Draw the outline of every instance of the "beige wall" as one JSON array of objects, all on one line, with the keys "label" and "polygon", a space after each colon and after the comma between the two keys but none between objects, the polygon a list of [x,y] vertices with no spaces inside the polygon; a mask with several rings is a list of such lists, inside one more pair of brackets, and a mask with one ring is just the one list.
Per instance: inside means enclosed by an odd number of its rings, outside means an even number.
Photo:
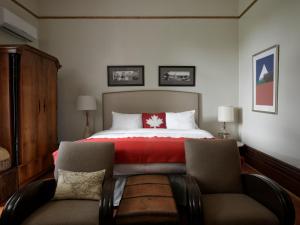
[{"label": "beige wall", "polygon": [[[0,0],[0,7],[2,7],[6,8],[15,14],[22,18],[27,22],[34,26],[38,29],[39,27],[39,21],[34,17],[30,14],[18,6],[10,0]],[[0,44],[27,44],[31,45],[35,47],[38,47],[38,40],[33,42],[28,42],[24,40],[17,38],[5,32],[0,29]],[[27,3],[34,0],[26,0],[26,4]],[[32,5],[35,5],[33,2]]]},{"label": "beige wall", "polygon": [[[296,0],[264,0],[257,3],[240,21],[234,20],[41,20],[40,47],[59,58],[63,66],[59,73],[58,85],[59,89],[58,115],[59,140],[74,140],[80,138],[84,122],[83,115],[76,111],[75,102],[78,95],[85,94],[97,96],[100,105],[102,92],[141,89],[167,89],[158,87],[158,65],[195,65],[197,70],[195,87],[169,88],[178,90],[198,92],[202,94],[202,118],[201,127],[215,134],[219,128],[217,121],[217,105],[239,105],[242,109],[242,122],[240,126],[240,136],[245,143],[292,165],[300,168],[300,157],[299,146],[300,134],[297,114],[300,107],[298,101],[300,77],[298,71],[300,30],[298,23],[300,12],[300,2]],[[40,15],[70,15],[130,16],[139,15],[143,16],[194,15],[201,16],[210,15],[239,15],[252,0],[189,0],[185,1],[175,0],[160,1],[130,0],[125,1],[111,0],[63,0],[19,0]],[[252,54],[275,44],[280,44],[279,103],[278,115],[251,112],[252,102]],[[145,64],[145,87],[107,88],[106,66],[117,64]],[[39,21],[9,0],[0,0],[0,6],[4,6],[35,26],[39,27]],[[0,44],[19,43],[24,42],[0,31]],[[94,114],[96,131],[102,128],[101,109]],[[237,136],[236,126],[230,126],[232,133]],[[38,41],[32,45],[39,46]]]},{"label": "beige wall", "polygon": [[40,10],[39,11],[40,5],[40,0],[16,0],[20,3],[32,11],[33,13],[38,14],[39,14]]},{"label": "beige wall", "polygon": [[[203,117],[201,127],[216,134],[220,125],[217,121],[217,106],[225,104],[238,105],[238,22],[234,20],[42,20],[41,25],[41,31],[40,48],[58,57],[63,67],[59,73],[58,85],[59,89],[58,116],[59,140],[75,140],[81,137],[84,123],[83,115],[75,109],[76,96],[84,94],[97,96],[100,104],[102,92],[143,89],[168,89],[158,87],[158,65],[196,65],[196,87],[168,88],[179,90],[200,92],[202,96]],[[112,88],[107,86],[107,65],[145,65],[145,87],[118,87]],[[100,109],[95,114],[95,128],[99,131],[102,127],[101,114]]]},{"label": "beige wall", "polygon": [[238,3],[238,9],[239,15],[254,1],[252,0],[239,0]]},{"label": "beige wall", "polygon": [[[238,15],[238,4],[239,0],[165,0],[93,0],[39,0],[40,4],[40,14],[44,15],[73,16],[92,16],[96,15],[105,16],[172,16],[194,16],[192,15],[211,16],[221,15],[228,16],[233,16]],[[247,0],[240,0],[245,1]]]},{"label": "beige wall", "polygon": [[[278,0],[264,0],[257,3],[239,22],[239,104],[243,109],[243,122],[240,128],[241,136],[243,142],[268,154],[293,165],[300,168],[300,122],[299,117],[300,103],[299,99],[300,93],[300,77],[299,70],[300,48],[299,42],[300,38],[300,28],[299,24],[300,18],[300,1],[296,0],[288,0],[284,1]],[[275,44],[280,44],[278,103],[278,115],[255,112],[251,111],[252,103],[252,55]]]},{"label": "beige wall", "polygon": [[[198,92],[202,94],[202,118],[201,127],[216,134],[220,126],[216,119],[218,105],[238,105],[237,71],[238,65],[238,20],[82,20],[42,20],[38,22],[21,9],[23,16],[30,17],[29,22],[40,24],[40,36],[39,43],[41,49],[58,57],[64,67],[60,70],[58,83],[59,89],[58,117],[59,133],[59,140],[74,140],[80,138],[82,131],[84,119],[81,113],[76,111],[75,106],[76,97],[81,94],[90,94],[96,96],[100,104],[102,92],[124,90],[147,89],[168,89],[158,87],[158,65],[195,65],[197,70],[195,87],[169,88],[178,90]],[[124,15],[159,16],[177,15],[218,16],[235,16],[239,14],[239,7],[238,0],[188,0],[184,2],[178,0],[166,1],[142,1],[130,0],[126,1],[108,0],[69,1],[21,0],[19,1],[40,15],[85,15],[120,16]],[[107,88],[106,66],[118,64],[140,64],[145,65],[145,87]],[[101,109],[94,114],[95,122],[95,130],[100,130],[102,126]],[[230,126],[233,136],[237,135],[236,126]],[[6,5],[14,9],[16,5],[11,5],[11,1],[6,1]],[[16,41],[9,37],[10,42]]]}]

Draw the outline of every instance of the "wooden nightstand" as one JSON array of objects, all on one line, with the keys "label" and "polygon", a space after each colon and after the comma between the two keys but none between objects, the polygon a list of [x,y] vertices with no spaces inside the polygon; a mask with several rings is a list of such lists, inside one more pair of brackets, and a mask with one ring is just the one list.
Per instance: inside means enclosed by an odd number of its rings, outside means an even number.
[{"label": "wooden nightstand", "polygon": [[237,146],[239,150],[241,160],[241,164],[242,166],[245,162],[244,152],[244,148],[245,146],[243,142],[237,141],[235,142],[237,142]]},{"label": "wooden nightstand", "polygon": [[243,143],[239,141],[237,141],[237,146],[239,149],[244,147],[244,143]]}]

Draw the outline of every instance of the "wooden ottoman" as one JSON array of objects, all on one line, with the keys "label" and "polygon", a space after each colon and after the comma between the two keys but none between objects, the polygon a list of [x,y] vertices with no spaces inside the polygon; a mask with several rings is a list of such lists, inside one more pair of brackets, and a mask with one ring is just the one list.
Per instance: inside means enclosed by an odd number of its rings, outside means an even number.
[{"label": "wooden ottoman", "polygon": [[117,212],[116,219],[116,224],[179,224],[179,217],[175,201],[173,195],[171,187],[170,182],[167,176],[161,175],[139,175],[135,176],[128,177],[122,198]]}]

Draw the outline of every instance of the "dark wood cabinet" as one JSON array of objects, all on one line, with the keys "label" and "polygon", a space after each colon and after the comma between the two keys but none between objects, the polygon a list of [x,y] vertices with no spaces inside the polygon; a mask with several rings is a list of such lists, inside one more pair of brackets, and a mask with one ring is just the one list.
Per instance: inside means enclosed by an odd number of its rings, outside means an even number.
[{"label": "dark wood cabinet", "polygon": [[[55,62],[51,61],[53,62],[48,63],[47,70],[45,70],[47,75],[47,82],[46,89],[47,93],[46,104],[47,121],[49,125],[47,128],[48,136],[47,134],[48,142],[48,148],[52,150],[52,153],[57,147],[57,103],[56,105],[57,99],[57,92],[51,90],[57,90],[57,68]],[[51,106],[49,105],[54,106],[56,107],[47,107],[47,106]]]},{"label": "dark wood cabinet", "polygon": [[57,72],[60,66],[57,59],[39,50],[26,45],[18,45],[16,46],[0,46],[0,141],[0,145],[9,151],[13,159],[13,165],[18,171],[18,185],[22,186],[31,181],[43,173],[49,170],[53,166],[52,153],[57,146]]},{"label": "dark wood cabinet", "polygon": [[[18,187],[17,174],[17,167],[13,168],[3,172],[0,172],[0,204],[5,202],[13,193],[17,191]],[[1,216],[1,211],[0,214]]]},{"label": "dark wood cabinet", "polygon": [[[13,137],[11,136],[13,135],[12,128],[12,116],[11,112],[10,89],[10,80],[8,75],[9,73],[9,59],[5,53],[4,55],[1,51],[0,53],[0,146],[1,146],[9,151],[8,152],[12,155],[13,151],[12,142]],[[13,164],[15,163],[14,161]]]}]

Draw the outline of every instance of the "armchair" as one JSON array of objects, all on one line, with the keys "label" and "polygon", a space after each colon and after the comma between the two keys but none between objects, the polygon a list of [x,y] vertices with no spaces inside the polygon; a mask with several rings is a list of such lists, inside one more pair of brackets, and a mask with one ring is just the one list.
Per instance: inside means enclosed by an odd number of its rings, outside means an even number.
[{"label": "armchair", "polygon": [[241,224],[246,225],[293,225],[295,220],[295,210],[287,192],[276,183],[268,178],[261,175],[251,174],[241,174],[239,154],[235,140],[187,140],[185,143],[187,175],[186,183],[189,190],[187,200],[189,211],[190,225],[198,225],[202,224],[209,225],[237,225]]},{"label": "armchair", "polygon": [[[113,218],[113,193],[114,189],[113,172],[114,147],[112,143],[89,143],[67,142],[61,142],[59,149],[59,155],[55,167],[55,179],[49,179],[39,180],[30,184],[12,196],[6,204],[0,219],[0,225],[56,225],[83,224],[87,225],[112,224]],[[100,202],[91,200],[52,200],[56,189],[57,173],[57,169],[62,169],[72,171],[89,172],[106,169],[105,177],[102,188],[102,193]]]}]

